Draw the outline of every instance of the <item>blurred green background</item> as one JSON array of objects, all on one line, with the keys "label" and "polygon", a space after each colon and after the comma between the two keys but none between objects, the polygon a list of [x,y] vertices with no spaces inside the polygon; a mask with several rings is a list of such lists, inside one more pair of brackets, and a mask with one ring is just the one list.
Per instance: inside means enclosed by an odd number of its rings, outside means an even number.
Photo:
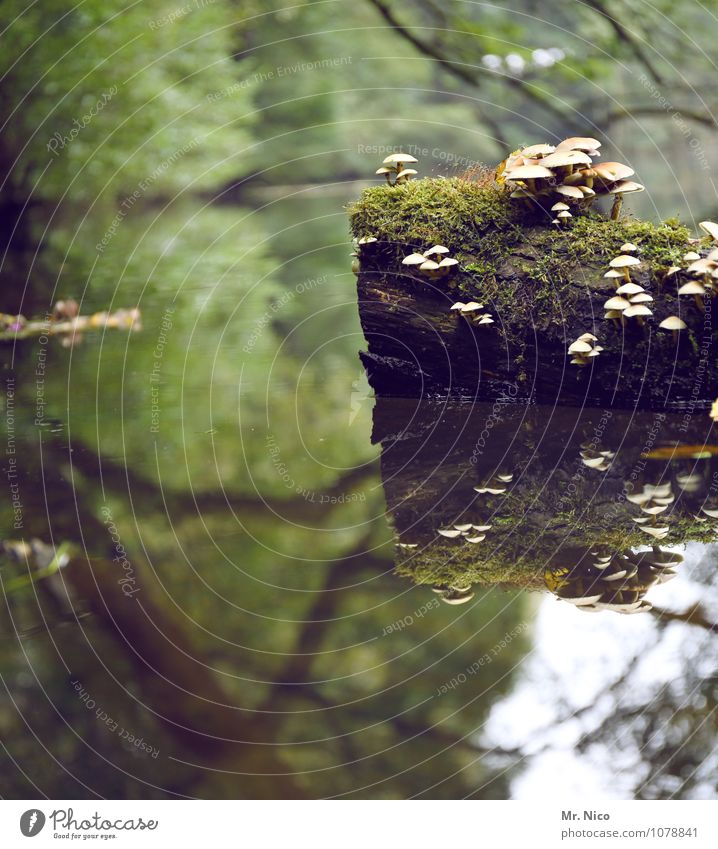
[{"label": "blurred green background", "polygon": [[[536,629],[538,601],[526,594],[488,591],[465,608],[446,608],[392,575],[392,548],[371,428],[372,401],[357,354],[362,347],[345,209],[391,149],[414,151],[421,176],[446,175],[497,162],[519,145],[583,134],[604,139],[604,158],[629,162],[648,189],[629,205],[635,214],[653,218],[678,215],[689,224],[718,212],[713,177],[718,161],[713,105],[715,3],[463,3],[326,0],[292,5],[251,2],[7,2],[3,3],[0,169],[2,173],[2,312],[43,318],[59,298],[76,298],[83,313],[139,306],[141,332],[91,332],[70,349],[43,338],[3,344],[5,430],[19,473],[23,526],[3,493],[2,538],[73,543],[78,559],[105,574],[117,548],[107,529],[110,520],[136,573],[141,625],[83,606],[82,592],[62,575],[10,590],[7,581],[27,574],[28,564],[3,558],[0,669],[7,696],[0,705],[0,793],[4,798],[316,796],[509,798],[536,752],[515,734],[503,742],[486,731],[534,658],[563,656],[570,634]],[[644,686],[621,746],[636,753],[615,796],[716,796],[714,778],[704,778],[707,739],[714,743],[717,663],[713,634],[684,624],[651,623],[647,640],[701,648],[702,668],[687,663]],[[610,796],[614,780],[609,750],[617,732],[596,716],[594,734],[604,748],[592,767]],[[618,715],[628,680],[616,663],[596,674]],[[714,554],[703,548],[694,556],[696,584],[708,598]],[[444,686],[509,636],[514,635],[480,672],[448,691]],[[553,731],[578,708],[555,695],[544,726]],[[242,743],[212,746],[187,737],[185,726]],[[179,683],[157,683],[173,667],[201,698],[187,701]],[[590,655],[596,626],[570,622]],[[226,699],[228,712],[205,716],[201,704]],[[603,639],[622,643],[623,622]],[[128,737],[145,740],[159,755],[148,754]]]}]

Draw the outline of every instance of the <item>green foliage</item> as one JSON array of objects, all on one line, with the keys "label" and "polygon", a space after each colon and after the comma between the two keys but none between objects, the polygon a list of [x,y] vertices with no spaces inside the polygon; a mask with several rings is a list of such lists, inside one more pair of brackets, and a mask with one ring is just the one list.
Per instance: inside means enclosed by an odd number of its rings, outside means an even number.
[{"label": "green foliage", "polygon": [[3,77],[0,117],[5,124],[0,150],[0,159],[9,173],[16,198],[32,193],[34,198],[55,200],[65,196],[82,202],[102,193],[119,194],[134,190],[141,181],[150,181],[143,195],[181,191],[201,179],[202,187],[220,184],[239,169],[237,156],[245,142],[251,109],[248,96],[240,89],[228,96],[214,97],[217,92],[240,87],[240,67],[230,59],[233,25],[227,0],[186,7],[164,0],[128,4],[117,0],[89,0],[75,7],[59,0],[31,4],[10,0],[2,6],[8,25],[0,67]]}]

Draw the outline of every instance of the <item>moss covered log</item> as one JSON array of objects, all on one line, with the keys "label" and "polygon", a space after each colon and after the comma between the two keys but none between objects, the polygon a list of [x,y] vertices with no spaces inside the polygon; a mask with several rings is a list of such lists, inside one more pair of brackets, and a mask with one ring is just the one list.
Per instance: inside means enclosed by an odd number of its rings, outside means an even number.
[{"label": "moss covered log", "polygon": [[[704,308],[690,297],[678,297],[677,288],[688,279],[683,273],[668,274],[670,267],[688,265],[682,258],[691,249],[706,253],[709,245],[697,245],[686,227],[674,220],[656,224],[624,217],[614,222],[596,210],[575,216],[567,226],[555,227],[545,210],[509,200],[508,191],[487,178],[477,180],[437,178],[367,189],[350,210],[352,232],[356,239],[376,238],[359,249],[358,291],[360,315],[369,350],[362,355],[373,387],[378,394],[417,397],[425,393],[462,397],[494,398],[509,384],[518,384],[521,395],[545,401],[607,402],[649,408],[687,404],[706,406],[718,393],[715,364],[718,344],[709,297]],[[641,265],[631,270],[631,278],[653,297],[651,318],[604,319],[604,302],[615,294],[616,282],[603,276],[625,242],[636,244]],[[401,262],[408,255],[436,244],[445,245],[459,262],[450,275],[433,280]],[[587,368],[570,365],[566,349],[575,338],[590,331],[604,350]],[[449,309],[457,301],[480,300],[495,319],[493,324],[479,327]],[[668,315],[680,315],[689,327],[677,335],[657,327]]]}]

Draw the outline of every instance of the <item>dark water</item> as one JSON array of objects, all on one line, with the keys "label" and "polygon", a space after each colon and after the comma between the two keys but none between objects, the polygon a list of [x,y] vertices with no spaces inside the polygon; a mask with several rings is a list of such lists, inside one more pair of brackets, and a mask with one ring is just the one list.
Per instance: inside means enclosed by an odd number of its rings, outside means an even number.
[{"label": "dark water", "polygon": [[107,231],[90,220],[54,225],[27,274],[27,249],[7,266],[6,283],[24,291],[25,312],[41,316],[60,297],[77,297],[84,313],[139,305],[143,328],[140,332],[94,331],[69,349],[53,339],[4,344],[6,455],[2,537],[14,541],[1,563],[4,593],[0,658],[7,693],[0,707],[0,733],[5,747],[0,783],[4,796],[203,796],[508,797],[715,798],[718,598],[715,583],[718,452],[706,418],[599,409],[547,408],[504,402],[469,407],[372,398],[357,356],[362,347],[343,198],[300,194],[247,207],[188,205],[132,211],[98,252]]}]

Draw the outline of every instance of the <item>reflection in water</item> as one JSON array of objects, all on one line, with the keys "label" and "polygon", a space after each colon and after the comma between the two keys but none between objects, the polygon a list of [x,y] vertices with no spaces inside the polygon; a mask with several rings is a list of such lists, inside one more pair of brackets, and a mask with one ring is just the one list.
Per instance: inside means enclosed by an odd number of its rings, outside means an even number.
[{"label": "reflection in water", "polygon": [[397,570],[417,583],[431,585],[445,602],[459,605],[473,599],[472,587],[498,586],[547,590],[583,612],[609,610],[625,614],[650,611],[649,588],[675,577],[683,557],[669,547],[693,541],[713,542],[718,514],[718,446],[711,443],[711,423],[708,416],[582,408],[527,406],[499,402],[469,406],[379,398],[375,408],[374,439],[382,445],[382,478],[397,542]]},{"label": "reflection in water", "polygon": [[[616,758],[633,757],[621,796],[707,795],[718,699],[713,628],[718,617],[712,548],[716,501],[714,456],[700,412],[690,417],[515,406],[510,392],[492,405],[449,408],[437,402],[372,400],[356,352],[363,345],[346,253],[346,222],[340,202],[299,198],[272,205],[263,216],[234,208],[181,209],[127,217],[122,233],[99,258],[86,250],[98,237],[84,230],[74,240],[57,228],[20,311],[41,316],[58,299],[76,299],[86,315],[138,304],[144,329],[134,334],[90,330],[76,349],[29,338],[7,349],[4,425],[17,462],[18,528],[12,510],[3,514],[0,572],[5,600],[0,626],[0,665],[11,698],[0,700],[0,732],[11,760],[0,776],[0,793],[7,797],[216,797],[293,796],[538,798],[571,728],[577,753],[566,782],[587,770],[614,783]],[[545,594],[547,576],[557,593],[574,599],[595,591],[598,565],[609,593],[638,592],[655,605],[651,616],[587,616]]]}]

